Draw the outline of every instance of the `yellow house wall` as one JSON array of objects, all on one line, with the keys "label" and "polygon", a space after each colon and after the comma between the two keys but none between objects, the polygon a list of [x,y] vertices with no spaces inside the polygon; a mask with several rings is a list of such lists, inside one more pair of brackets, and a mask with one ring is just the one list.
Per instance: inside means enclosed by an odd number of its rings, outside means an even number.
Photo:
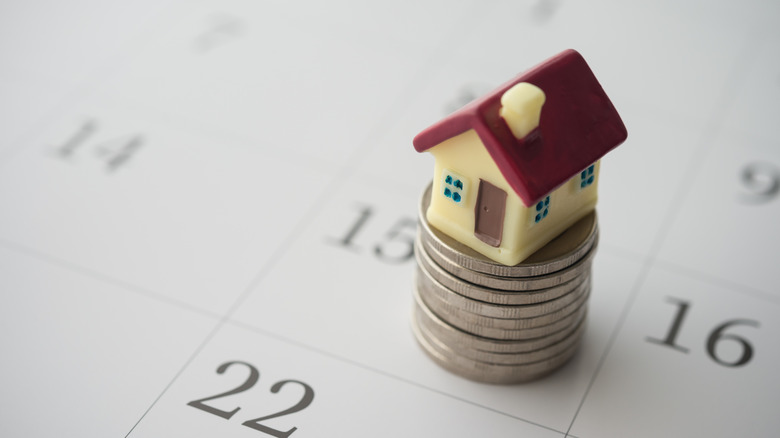
[{"label": "yellow house wall", "polygon": [[[526,207],[507,182],[473,130],[470,130],[445,141],[429,150],[435,158],[432,198],[426,216],[431,225],[489,258],[505,265],[515,265],[532,254],[593,209],[596,203],[599,163],[594,167],[595,183],[584,189],[579,189],[580,179],[579,173],[551,194],[548,216],[538,223],[533,222],[536,214],[535,206]],[[507,194],[502,240],[499,247],[493,247],[479,240],[474,234],[475,219],[474,213],[480,178],[504,190]],[[444,190],[444,169],[458,174],[464,182],[464,197],[460,203],[456,203],[442,194]]]},{"label": "yellow house wall", "polygon": [[[431,225],[477,251],[494,260],[500,261],[503,254],[516,247],[519,242],[521,228],[515,222],[519,220],[527,220],[527,216],[520,213],[525,207],[503,177],[495,163],[485,149],[475,131],[470,130],[445,141],[429,150],[435,158],[434,173],[431,202],[427,212],[427,219]],[[474,235],[475,219],[474,214],[480,178],[504,190],[507,194],[502,241],[499,247],[493,247],[484,243]],[[445,168],[465,178],[464,197],[461,203],[457,204],[442,195],[444,189],[443,174]]]},{"label": "yellow house wall", "polygon": [[[527,215],[526,228],[521,234],[523,238],[519,244],[522,248],[518,253],[517,259],[506,259],[513,264],[517,264],[545,245],[595,208],[597,201],[598,174],[600,169],[600,161],[596,161],[594,168],[594,182],[585,188],[580,188],[581,179],[579,173],[553,191],[550,195],[549,215],[537,224],[534,219],[537,213],[535,205],[529,206],[524,213]],[[501,260],[495,260],[503,263]]]}]

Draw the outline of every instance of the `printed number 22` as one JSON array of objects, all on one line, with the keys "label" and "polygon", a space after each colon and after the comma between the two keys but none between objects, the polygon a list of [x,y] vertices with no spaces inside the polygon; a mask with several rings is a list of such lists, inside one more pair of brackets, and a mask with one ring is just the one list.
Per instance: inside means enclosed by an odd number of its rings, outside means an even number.
[{"label": "printed number 22", "polygon": [[[282,387],[290,383],[298,384],[304,388],[304,392],[303,396],[299,402],[293,406],[285,410],[272,414],[245,421],[241,424],[243,425],[279,438],[288,438],[291,434],[297,430],[297,426],[287,431],[280,431],[260,424],[260,422],[266,420],[291,414],[302,410],[309,406],[313,400],[314,396],[314,391],[310,386],[302,382],[295,380],[284,380],[276,383],[271,387],[271,393],[278,393]],[[233,361],[224,363],[217,368],[217,373],[222,374],[231,366],[235,364],[243,365],[249,368],[250,373],[244,383],[234,389],[215,395],[192,401],[186,404],[188,405],[223,418],[229,419],[242,408],[237,407],[231,411],[224,411],[206,404],[204,402],[243,392],[253,387],[259,379],[259,371],[252,365],[245,362],[237,361]]]}]

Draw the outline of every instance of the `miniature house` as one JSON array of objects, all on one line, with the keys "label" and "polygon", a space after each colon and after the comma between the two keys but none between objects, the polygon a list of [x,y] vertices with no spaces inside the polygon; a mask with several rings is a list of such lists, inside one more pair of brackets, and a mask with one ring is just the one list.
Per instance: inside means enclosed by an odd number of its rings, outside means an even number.
[{"label": "miniature house", "polygon": [[435,159],[432,195],[427,213],[428,222],[434,227],[491,259],[506,265],[518,264],[594,209],[596,205],[600,158],[626,140],[627,132],[617,112],[581,55],[573,50],[567,50],[524,73],[490,93],[468,104],[417,135],[413,143],[418,152],[429,151]]}]

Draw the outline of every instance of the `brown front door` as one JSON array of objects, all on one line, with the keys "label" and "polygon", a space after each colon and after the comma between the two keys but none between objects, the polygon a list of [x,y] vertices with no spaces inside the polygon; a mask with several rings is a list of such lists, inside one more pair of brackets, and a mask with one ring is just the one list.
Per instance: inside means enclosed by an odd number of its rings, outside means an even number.
[{"label": "brown front door", "polygon": [[506,201],[507,196],[506,192],[486,181],[480,179],[477,199],[475,209],[475,236],[485,243],[494,247],[498,247],[501,243]]}]

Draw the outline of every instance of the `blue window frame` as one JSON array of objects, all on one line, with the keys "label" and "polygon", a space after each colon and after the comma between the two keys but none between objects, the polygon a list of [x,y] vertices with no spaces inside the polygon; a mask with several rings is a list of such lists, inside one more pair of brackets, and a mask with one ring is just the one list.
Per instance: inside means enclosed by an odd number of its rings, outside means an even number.
[{"label": "blue window frame", "polygon": [[595,180],[595,175],[594,173],[595,165],[591,165],[580,173],[580,188],[583,189],[593,184]]},{"label": "blue window frame", "polygon": [[546,198],[538,202],[535,206],[533,211],[534,217],[534,222],[538,223],[549,215],[550,196],[548,195]]},{"label": "blue window frame", "polygon": [[464,178],[455,173],[445,169],[443,172],[444,177],[443,184],[443,195],[457,204],[461,204],[465,197],[465,188],[466,182]]}]

